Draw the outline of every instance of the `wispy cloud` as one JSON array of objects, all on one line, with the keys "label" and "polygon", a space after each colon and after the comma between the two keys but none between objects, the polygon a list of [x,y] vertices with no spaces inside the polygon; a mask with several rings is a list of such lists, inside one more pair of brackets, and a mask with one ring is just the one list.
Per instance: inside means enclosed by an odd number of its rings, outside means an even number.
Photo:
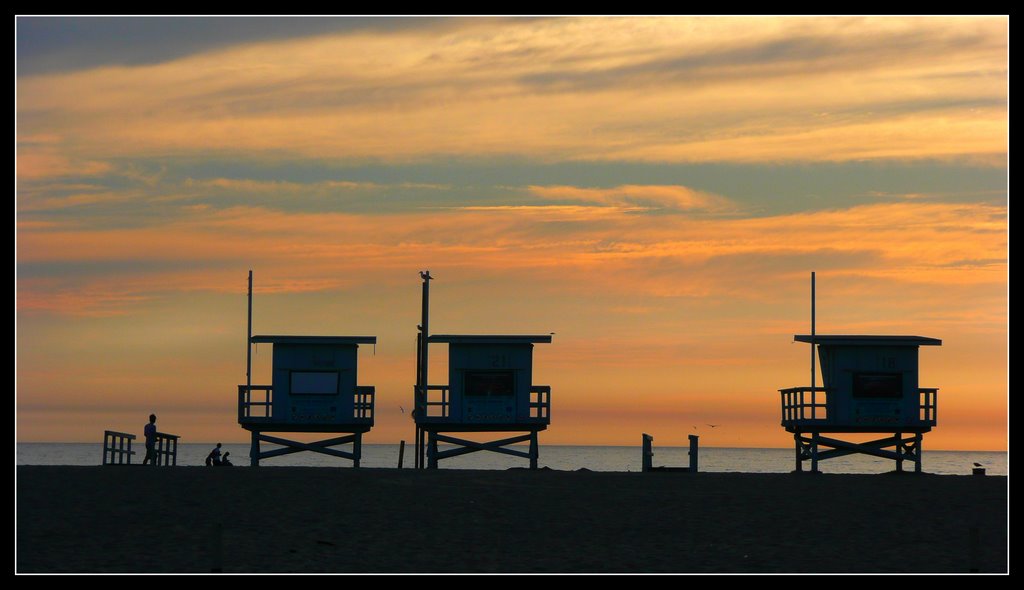
[{"label": "wispy cloud", "polygon": [[603,217],[620,215],[624,213],[635,213],[648,211],[648,207],[612,206],[551,205],[495,205],[491,206],[477,205],[469,205],[467,206],[445,207],[437,209],[442,209],[472,212],[485,212],[504,213],[530,216],[542,222],[551,222],[577,220],[593,220]]},{"label": "wispy cloud", "polygon": [[[272,267],[284,291],[340,287],[345,284],[394,281],[393,274],[427,263],[460,276],[516,274],[569,290],[600,288],[603,292],[693,297],[729,294],[734,297],[761,299],[774,282],[823,265],[834,275],[879,279],[890,283],[956,286],[998,284],[1006,279],[1006,209],[994,206],[933,203],[909,201],[811,213],[757,218],[706,218],[638,216],[613,206],[478,207],[384,216],[332,213],[290,213],[259,208],[235,207],[214,212],[184,207],[178,219],[156,227],[93,230],[49,226],[21,228],[19,239],[19,263],[65,263],[124,260],[126,255],[137,261],[208,261],[214,252],[218,261],[244,266],[254,260]],[[193,271],[175,269],[162,279],[151,275],[119,278],[125,293],[141,296],[153,291],[191,289],[222,291],[230,285],[204,265]],[[18,287],[36,301],[47,298],[47,291],[28,281]],[[586,198],[618,199],[618,193],[579,189]],[[348,282],[323,281],[324,276],[336,276],[342,267]],[[110,283],[110,276],[96,275],[95,284]],[[560,186],[556,194],[573,193]]]},{"label": "wispy cloud", "polygon": [[594,204],[641,209],[663,209],[683,211],[727,212],[735,210],[735,206],[724,197],[678,185],[624,185],[612,188],[592,188],[568,186],[529,186],[530,192],[545,199],[569,201],[580,201]]},{"label": "wispy cloud", "polygon": [[314,17],[266,18],[196,17],[18,17],[16,21],[19,76],[93,68],[106,65],[143,65],[160,63],[190,55],[256,41],[371,31],[377,34],[386,34],[390,31],[426,27],[443,29],[450,22],[445,19],[413,18],[336,18]]},{"label": "wispy cloud", "polygon": [[16,178],[25,180],[71,176],[95,176],[107,173],[112,169],[112,165],[107,162],[64,155],[51,148],[42,149],[24,149],[19,151],[16,163]]},{"label": "wispy cloud", "polygon": [[1007,20],[999,18],[932,19],[659,19],[454,20],[447,28],[401,29],[384,36],[359,32],[236,45],[157,64],[124,68],[114,67],[20,78],[17,89],[19,134],[65,137],[67,159],[101,159],[125,154],[250,153],[409,161],[438,155],[475,156],[514,154],[543,160],[726,161],[841,161],[861,159],[996,158],[1007,150]]}]

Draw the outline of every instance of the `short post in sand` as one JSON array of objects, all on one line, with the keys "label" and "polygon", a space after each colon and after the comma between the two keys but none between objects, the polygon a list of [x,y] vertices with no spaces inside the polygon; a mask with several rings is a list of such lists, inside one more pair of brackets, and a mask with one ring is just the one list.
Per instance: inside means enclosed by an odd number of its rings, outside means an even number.
[{"label": "short post in sand", "polygon": [[642,472],[650,472],[653,466],[653,436],[642,432]]}]

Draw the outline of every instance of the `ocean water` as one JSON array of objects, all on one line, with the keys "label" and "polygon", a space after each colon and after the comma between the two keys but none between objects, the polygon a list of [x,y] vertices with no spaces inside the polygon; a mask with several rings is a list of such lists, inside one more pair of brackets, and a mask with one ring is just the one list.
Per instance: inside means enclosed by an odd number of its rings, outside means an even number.
[{"label": "ocean water", "polygon": [[[641,446],[580,446],[540,445],[539,466],[558,470],[641,471]],[[788,473],[794,469],[794,449],[700,447],[698,471],[708,472]],[[16,443],[16,461],[18,465],[100,465],[102,461],[102,443]],[[970,475],[976,462],[982,464],[989,475],[1008,475],[1008,455],[1004,452],[970,451],[930,451],[926,448],[923,455],[923,472],[950,475]],[[528,460],[489,452],[478,452],[442,460],[439,465],[443,469],[472,469],[495,470],[529,466]],[[895,461],[860,455],[851,455],[820,462],[819,469],[825,473],[851,473],[868,474],[895,471]],[[351,461],[308,452],[302,452],[260,461],[263,466],[279,466],[351,467]],[[398,466],[399,444],[364,444],[361,466],[371,468],[394,468]],[[201,466],[214,443],[179,444],[177,465]],[[689,462],[687,447],[654,447],[654,466],[687,466]],[[229,452],[235,466],[248,467],[249,444],[223,444],[222,451]],[[407,469],[413,465],[413,446],[406,444],[403,464]],[[145,452],[143,445],[132,446],[137,453],[131,461],[140,464]],[[276,447],[264,443],[263,451]],[[912,464],[904,464],[905,469],[913,469]]]}]

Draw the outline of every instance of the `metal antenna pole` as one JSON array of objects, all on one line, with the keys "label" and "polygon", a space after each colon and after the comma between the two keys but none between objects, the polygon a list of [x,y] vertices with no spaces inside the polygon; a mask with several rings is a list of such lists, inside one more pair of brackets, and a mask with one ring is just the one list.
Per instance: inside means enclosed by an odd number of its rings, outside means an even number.
[{"label": "metal antenna pole", "polygon": [[815,341],[816,330],[815,323],[815,272],[811,271],[811,276],[811,390],[813,395],[816,379]]},{"label": "metal antenna pole", "polygon": [[427,345],[429,334],[429,282],[432,278],[428,270],[420,273],[423,280],[422,289],[422,297],[421,340],[420,384],[425,393],[428,382],[428,345]]},{"label": "metal antenna pole", "polygon": [[422,312],[417,345],[417,381],[416,400],[414,413],[417,424],[416,429],[416,467],[422,470],[425,466],[423,432],[418,420],[421,416],[425,417],[427,412],[428,380],[428,346],[429,324],[429,282],[432,278],[428,270],[419,272],[423,281],[422,290]]},{"label": "metal antenna pole", "polygon": [[252,333],[252,306],[253,284],[253,274],[250,268],[248,275],[248,308],[247,331],[247,363],[246,376],[247,380],[246,385],[246,394],[247,400],[251,390],[251,356],[252,347],[251,343]]}]

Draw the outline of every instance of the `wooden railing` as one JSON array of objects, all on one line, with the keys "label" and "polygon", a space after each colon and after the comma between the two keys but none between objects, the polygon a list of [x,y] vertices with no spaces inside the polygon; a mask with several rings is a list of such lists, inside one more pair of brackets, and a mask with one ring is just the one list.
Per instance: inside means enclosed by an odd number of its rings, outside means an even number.
[{"label": "wooden railing", "polygon": [[[268,385],[238,385],[238,423],[250,423],[271,422],[273,418],[272,411],[272,401],[273,395],[272,386]],[[352,419],[363,421],[372,421],[374,416],[375,400],[375,386],[357,386],[354,394]],[[263,392],[262,399],[253,399],[253,393]]]},{"label": "wooden railing", "polygon": [[[799,387],[779,390],[782,397],[782,424],[797,422],[807,423],[813,421],[821,423],[827,421],[826,398],[830,388],[815,387]],[[937,424],[937,388],[919,388],[919,421],[932,426]]]},{"label": "wooden railing", "polygon": [[132,441],[137,437],[133,434],[113,431],[104,431],[103,454],[102,465],[131,464],[131,456],[136,453],[132,449]]},{"label": "wooden railing", "polygon": [[[131,457],[137,454],[132,448],[132,441],[136,439],[137,435],[109,430],[104,432],[103,455],[102,465],[131,464]],[[177,449],[179,436],[156,431],[154,439],[154,465],[176,466]]]},{"label": "wooden railing", "polygon": [[[271,417],[272,407],[272,386],[268,385],[238,385],[238,423],[269,421]],[[251,395],[255,392],[263,392],[264,396],[262,401],[254,401]],[[262,408],[262,411],[253,416],[253,408]]]},{"label": "wooden railing", "polygon": [[920,404],[919,410],[919,419],[923,422],[927,423],[932,426],[935,426],[937,422],[937,388],[918,388]]},{"label": "wooden railing", "polygon": [[354,417],[355,419],[372,421],[374,416],[375,386],[357,386],[355,391],[354,408]]},{"label": "wooden railing", "polygon": [[[450,417],[450,390],[448,385],[428,385],[425,391],[418,392],[417,398],[417,417],[430,418],[446,418]],[[432,399],[431,392],[440,392],[440,396]],[[437,409],[432,414],[432,408]]]},{"label": "wooden railing", "polygon": [[827,418],[826,398],[830,388],[818,387],[797,387],[780,390],[782,405],[782,424],[799,421],[804,422],[812,421],[825,422]]},{"label": "wooden railing", "polygon": [[550,386],[544,385],[533,385],[530,389],[529,418],[547,422],[550,420],[550,400],[551,390]]},{"label": "wooden railing", "polygon": [[[418,391],[416,398],[416,416],[431,419],[446,419],[450,417],[451,402],[449,385],[427,385],[426,392]],[[527,421],[537,421],[546,422],[550,421],[551,395],[551,387],[546,385],[532,385],[529,391]]]},{"label": "wooden railing", "polygon": [[176,466],[176,460],[178,440],[181,436],[158,432],[155,435],[155,441],[156,465],[172,466]]}]

